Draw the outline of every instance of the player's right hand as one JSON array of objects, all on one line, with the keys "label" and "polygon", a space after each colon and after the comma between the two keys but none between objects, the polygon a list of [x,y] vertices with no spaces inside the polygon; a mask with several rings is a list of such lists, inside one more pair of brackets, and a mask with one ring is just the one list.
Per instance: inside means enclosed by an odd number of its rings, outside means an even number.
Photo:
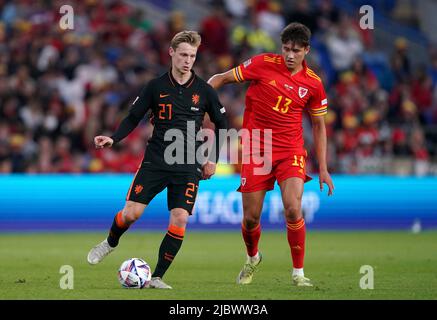
[{"label": "player's right hand", "polygon": [[319,176],[319,178],[320,190],[323,191],[323,183],[327,184],[329,189],[328,192],[328,196],[329,196],[333,195],[334,187],[331,176],[330,175],[327,171],[320,171]]},{"label": "player's right hand", "polygon": [[94,139],[95,146],[96,148],[100,148],[111,147],[113,143],[114,142],[112,138],[105,136],[96,136]]}]

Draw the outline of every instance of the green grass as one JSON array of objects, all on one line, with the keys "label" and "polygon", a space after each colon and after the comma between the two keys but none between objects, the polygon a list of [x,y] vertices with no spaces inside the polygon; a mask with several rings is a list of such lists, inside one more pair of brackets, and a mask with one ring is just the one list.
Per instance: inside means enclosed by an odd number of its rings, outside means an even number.
[{"label": "green grass", "polygon": [[[311,288],[298,288],[291,286],[291,266],[289,249],[284,232],[263,232],[260,245],[264,260],[251,285],[239,286],[235,284],[235,279],[245,259],[245,252],[240,232],[192,232],[188,231],[180,252],[165,277],[166,282],[173,286],[174,290],[122,290],[117,280],[117,270],[122,261],[131,257],[141,257],[155,267],[157,253],[163,234],[154,232],[128,232],[122,239],[118,248],[99,265],[91,266],[86,263],[86,256],[89,249],[105,237],[103,232],[90,233],[0,234],[0,299],[204,299],[213,300],[222,299],[245,300],[268,299],[280,300],[297,299],[437,299],[437,231],[417,234],[402,232],[307,232],[306,276],[311,278],[315,286]],[[362,276],[359,272],[361,265],[371,265],[374,269],[374,290],[363,290],[358,286]],[[74,290],[61,290],[59,284],[62,276],[59,272],[61,265],[71,265],[74,269]]]}]

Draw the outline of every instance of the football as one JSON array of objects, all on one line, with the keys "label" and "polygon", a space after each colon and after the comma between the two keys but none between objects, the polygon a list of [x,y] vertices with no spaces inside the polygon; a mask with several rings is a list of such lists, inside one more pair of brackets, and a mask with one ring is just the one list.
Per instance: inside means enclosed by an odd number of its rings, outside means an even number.
[{"label": "football", "polygon": [[141,289],[147,287],[150,282],[152,273],[149,265],[144,260],[137,258],[132,258],[123,262],[120,267],[118,271],[118,277],[119,281],[124,288],[132,288]]}]

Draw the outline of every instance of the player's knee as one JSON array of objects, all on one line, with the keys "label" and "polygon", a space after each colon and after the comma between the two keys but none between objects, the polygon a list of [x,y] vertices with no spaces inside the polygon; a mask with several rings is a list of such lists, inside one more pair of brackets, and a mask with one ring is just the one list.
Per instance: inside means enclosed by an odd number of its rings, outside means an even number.
[{"label": "player's knee", "polygon": [[127,211],[124,215],[125,223],[129,225],[133,223],[137,220],[138,220],[138,215],[137,215],[134,213],[130,211]]},{"label": "player's knee", "polygon": [[250,230],[251,229],[255,228],[260,222],[260,218],[256,216],[252,216],[246,215],[243,220],[243,224],[245,228]]},{"label": "player's knee", "polygon": [[188,221],[188,217],[189,215],[187,211],[183,209],[173,209],[171,212],[171,220],[172,224],[175,224],[179,226],[186,226],[186,225]]},{"label": "player's knee", "polygon": [[301,205],[287,205],[289,206],[285,206],[284,213],[286,220],[290,222],[293,222],[300,219],[302,216],[302,212],[300,206]]},{"label": "player's knee", "polygon": [[142,214],[143,210],[144,210],[142,206],[141,206],[130,205],[125,207],[123,214],[124,219],[126,224],[131,224],[138,220]]}]

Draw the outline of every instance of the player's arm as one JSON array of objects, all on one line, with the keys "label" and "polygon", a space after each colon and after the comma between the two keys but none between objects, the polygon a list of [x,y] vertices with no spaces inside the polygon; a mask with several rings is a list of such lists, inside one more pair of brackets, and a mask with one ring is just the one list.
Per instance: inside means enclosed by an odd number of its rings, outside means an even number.
[{"label": "player's arm", "polygon": [[226,84],[238,82],[234,75],[235,73],[234,69],[232,69],[226,72],[213,75],[207,82],[215,89],[217,89],[221,87]]},{"label": "player's arm", "polygon": [[323,184],[326,183],[329,188],[328,195],[332,195],[334,188],[333,183],[327,168],[327,162],[326,158],[327,150],[327,141],[326,128],[324,119],[324,115],[327,113],[328,103],[322,82],[320,81],[309,102],[309,113],[311,117],[315,151],[319,166],[319,178],[320,190],[323,191]]},{"label": "player's arm", "polygon": [[228,83],[241,83],[247,81],[256,80],[260,79],[260,75],[266,67],[265,62],[265,54],[261,54],[251,58],[247,60],[241,64],[223,73],[213,75],[207,82],[215,89],[217,89]]},{"label": "player's arm", "polygon": [[123,119],[116,131],[111,137],[105,136],[96,136],[94,139],[95,146],[98,148],[110,147],[114,144],[120,141],[130,134],[134,130],[145,115],[150,107],[151,95],[151,87],[150,82],[141,92],[139,96],[137,96],[132,105],[127,116]]},{"label": "player's arm", "polygon": [[332,195],[334,188],[333,183],[327,168],[327,162],[326,158],[327,150],[327,141],[325,121],[323,116],[317,115],[311,115],[312,125],[312,129],[316,154],[319,166],[319,177],[320,189],[323,190],[323,183],[327,184],[329,188],[328,195]]}]

